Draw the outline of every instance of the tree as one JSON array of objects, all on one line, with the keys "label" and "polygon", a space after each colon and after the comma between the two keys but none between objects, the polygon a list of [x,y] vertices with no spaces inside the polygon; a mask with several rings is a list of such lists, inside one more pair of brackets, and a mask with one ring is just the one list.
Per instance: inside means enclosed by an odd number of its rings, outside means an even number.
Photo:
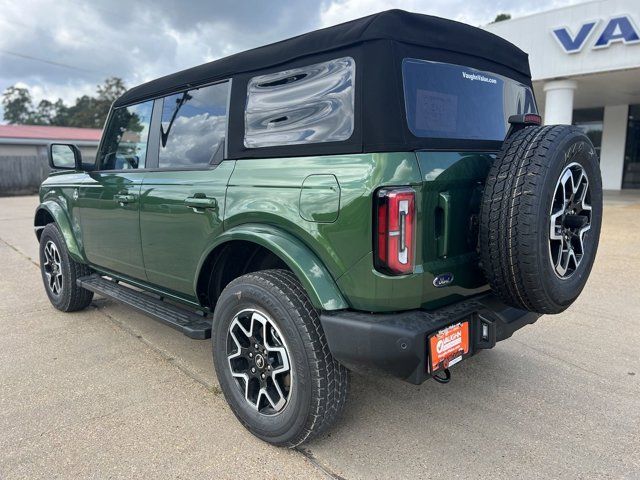
[{"label": "tree", "polygon": [[44,99],[39,102],[36,110],[31,113],[31,117],[32,123],[39,125],[50,125],[55,115],[55,104],[48,100]]},{"label": "tree", "polygon": [[32,101],[29,89],[15,86],[10,86],[4,91],[2,98],[2,104],[4,111],[4,119],[11,124],[27,124],[31,123],[32,107]]},{"label": "tree", "polygon": [[103,85],[98,85],[97,88],[98,97],[94,106],[96,118],[95,118],[96,128],[102,128],[113,102],[123,94],[127,90],[121,78],[113,77],[110,78],[106,79]]},{"label": "tree", "polygon": [[501,13],[497,15],[492,23],[495,23],[511,19],[511,15],[508,13]]},{"label": "tree", "polygon": [[11,124],[44,125],[67,126],[91,128],[102,128],[112,103],[127,90],[121,78],[113,77],[106,79],[103,84],[96,86],[96,96],[84,95],[76,99],[74,104],[68,107],[61,98],[54,102],[44,99],[35,108],[28,89],[14,86],[7,88],[2,97],[2,103],[4,110],[4,120]]},{"label": "tree", "polygon": [[68,125],[74,127],[101,128],[103,119],[101,119],[96,107],[98,102],[95,98],[84,94],[82,97],[77,98],[75,104],[68,108],[67,115],[68,113]]},{"label": "tree", "polygon": [[97,87],[98,99],[102,101],[107,101],[111,104],[124,93],[125,93],[126,89],[122,79],[115,77],[111,77],[106,79],[103,85],[98,85]]},{"label": "tree", "polygon": [[54,104],[54,109],[55,113],[51,121],[51,125],[63,126],[67,126],[69,123],[69,106],[65,105],[62,99],[58,99]]}]

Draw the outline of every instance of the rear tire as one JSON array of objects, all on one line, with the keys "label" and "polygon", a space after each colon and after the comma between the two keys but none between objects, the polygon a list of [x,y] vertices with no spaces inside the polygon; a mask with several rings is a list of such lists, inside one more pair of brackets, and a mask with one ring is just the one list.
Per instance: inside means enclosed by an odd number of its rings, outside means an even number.
[{"label": "rear tire", "polygon": [[84,309],[90,304],[93,297],[93,292],[77,286],[76,279],[88,275],[92,272],[87,265],[77,262],[69,255],[64,238],[55,223],[50,223],[44,228],[40,238],[39,258],[42,277],[46,292],[52,305],[59,310],[66,312],[71,312]]},{"label": "rear tire", "polygon": [[324,432],[338,417],[345,405],[349,386],[349,372],[331,356],[317,313],[301,285],[291,272],[284,270],[266,270],[244,275],[234,280],[223,290],[216,304],[213,322],[213,348],[214,364],[219,382],[226,399],[237,418],[250,432],[265,441],[278,446],[294,447]]},{"label": "rear tire", "polygon": [[556,125],[524,128],[507,139],[491,168],[486,182],[481,205],[479,247],[482,267],[489,284],[504,302],[515,307],[543,314],[561,313],[575,300],[584,288],[594,262],[598,246],[602,214],[602,188],[600,171],[596,153],[589,139],[577,127]]}]

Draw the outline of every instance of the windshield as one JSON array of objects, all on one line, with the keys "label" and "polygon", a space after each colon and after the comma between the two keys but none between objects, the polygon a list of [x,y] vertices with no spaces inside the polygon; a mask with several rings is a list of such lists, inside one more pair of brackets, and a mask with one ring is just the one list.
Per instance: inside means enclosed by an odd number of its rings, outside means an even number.
[{"label": "windshield", "polygon": [[508,116],[516,114],[537,113],[534,97],[530,87],[504,76],[458,65],[414,59],[404,59],[402,66],[406,112],[409,129],[416,137],[492,140],[500,141],[504,139],[508,128]]}]

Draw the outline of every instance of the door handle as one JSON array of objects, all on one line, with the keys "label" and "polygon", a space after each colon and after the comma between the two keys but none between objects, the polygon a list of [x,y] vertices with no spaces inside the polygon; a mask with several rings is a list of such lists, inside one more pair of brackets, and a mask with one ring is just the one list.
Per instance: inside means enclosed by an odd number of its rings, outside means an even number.
[{"label": "door handle", "polygon": [[125,204],[132,203],[136,201],[136,196],[132,194],[115,194],[113,197],[114,201],[121,204]]},{"label": "door handle", "polygon": [[449,252],[449,246],[451,223],[451,198],[449,192],[440,192],[438,198],[438,203],[437,207],[438,213],[436,216],[437,221],[436,230],[436,239],[438,255],[440,257],[446,258]]},{"label": "door handle", "polygon": [[213,209],[217,208],[217,199],[210,197],[208,197],[204,194],[195,194],[194,196],[186,198],[184,202],[186,206],[193,208],[208,209]]}]

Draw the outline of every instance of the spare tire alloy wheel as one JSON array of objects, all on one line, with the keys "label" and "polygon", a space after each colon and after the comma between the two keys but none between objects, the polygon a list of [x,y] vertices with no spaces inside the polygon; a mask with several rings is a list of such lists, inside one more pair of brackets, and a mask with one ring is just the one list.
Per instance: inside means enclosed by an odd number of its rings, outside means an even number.
[{"label": "spare tire alloy wheel", "polygon": [[564,125],[525,127],[506,138],[488,173],[480,210],[479,251],[482,269],[494,293],[505,303],[516,308],[544,314],[555,314],[563,311],[571,305],[581,293],[589,277],[597,253],[602,216],[602,185],[598,158],[589,138],[576,127]]},{"label": "spare tire alloy wheel", "polygon": [[292,384],[292,374],[287,347],[278,328],[268,315],[257,310],[247,309],[238,313],[229,326],[227,340],[227,350],[229,366],[232,376],[236,379],[238,387],[249,405],[263,415],[272,415],[277,414],[285,408],[291,392]]},{"label": "spare tire alloy wheel", "polygon": [[584,168],[577,162],[566,166],[556,184],[550,216],[549,252],[553,270],[560,279],[568,278],[575,273],[585,254],[584,236],[586,232],[590,230],[592,209],[590,203],[589,180]]}]

